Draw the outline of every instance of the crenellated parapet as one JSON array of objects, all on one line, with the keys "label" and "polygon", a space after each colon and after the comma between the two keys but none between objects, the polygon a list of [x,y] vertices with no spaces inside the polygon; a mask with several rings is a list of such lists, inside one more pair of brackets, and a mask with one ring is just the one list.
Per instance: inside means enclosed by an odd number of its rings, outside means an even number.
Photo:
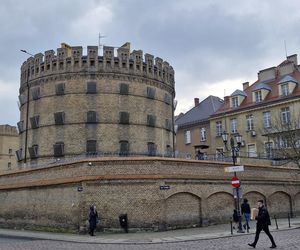
[{"label": "crenellated parapet", "polygon": [[[158,57],[148,54],[143,54],[143,50],[130,50],[130,43],[126,43],[122,46],[116,49],[111,46],[103,46],[103,50],[99,51],[98,46],[88,46],[87,49],[86,55],[83,54],[83,48],[80,46],[70,46],[63,43],[60,49],[59,47],[55,55],[54,50],[47,50],[44,54],[40,53],[37,54],[33,57],[28,58],[21,66],[21,85],[26,84],[28,78],[29,81],[37,79],[45,76],[54,74],[86,72],[103,73],[107,72],[110,73],[126,74],[142,76],[160,81],[171,86],[174,86],[174,71],[172,67],[169,63]],[[102,55],[98,54],[102,51]]]}]

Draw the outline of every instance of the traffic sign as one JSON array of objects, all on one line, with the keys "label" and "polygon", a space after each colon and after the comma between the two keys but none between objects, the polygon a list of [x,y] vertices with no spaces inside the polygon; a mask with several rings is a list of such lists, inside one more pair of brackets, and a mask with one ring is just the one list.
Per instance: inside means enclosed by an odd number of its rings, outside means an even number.
[{"label": "traffic sign", "polygon": [[236,177],[232,177],[231,182],[232,186],[236,188],[239,188],[241,184],[240,185],[240,180]]},{"label": "traffic sign", "polygon": [[244,171],[244,166],[243,165],[241,166],[237,166],[225,167],[225,172],[240,172]]}]

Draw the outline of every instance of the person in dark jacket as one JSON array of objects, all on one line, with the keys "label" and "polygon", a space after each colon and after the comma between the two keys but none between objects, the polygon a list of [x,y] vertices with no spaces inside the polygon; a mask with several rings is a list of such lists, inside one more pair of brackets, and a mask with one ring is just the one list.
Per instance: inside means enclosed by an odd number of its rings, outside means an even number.
[{"label": "person in dark jacket", "polygon": [[98,218],[98,214],[96,208],[96,206],[92,205],[91,207],[90,205],[89,220],[89,233],[91,236],[95,236],[94,233],[95,230],[97,225]]},{"label": "person in dark jacket", "polygon": [[250,205],[248,204],[248,200],[246,199],[245,198],[241,206],[241,212],[245,219],[245,224],[243,224],[243,226],[246,231],[246,228],[248,233],[250,228],[249,224],[251,213]]},{"label": "person in dark jacket", "polygon": [[236,208],[235,210],[234,208],[233,212],[233,216],[232,216],[234,224],[235,223],[233,227],[233,229],[234,229],[238,228],[239,218]]},{"label": "person in dark jacket", "polygon": [[272,244],[273,245],[269,248],[275,248],[277,247],[273,238],[269,230],[269,225],[271,225],[270,217],[267,209],[264,205],[264,201],[263,200],[259,200],[257,204],[258,206],[258,214],[255,219],[257,220],[256,233],[254,242],[248,245],[254,248],[255,248],[259,238],[260,232],[263,230],[269,238]]}]

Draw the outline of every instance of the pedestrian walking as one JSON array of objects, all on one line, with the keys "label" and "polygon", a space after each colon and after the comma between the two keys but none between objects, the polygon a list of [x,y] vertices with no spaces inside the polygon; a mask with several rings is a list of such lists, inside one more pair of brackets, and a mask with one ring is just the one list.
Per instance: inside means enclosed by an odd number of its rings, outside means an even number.
[{"label": "pedestrian walking", "polygon": [[259,238],[260,232],[263,230],[269,238],[272,244],[273,245],[269,248],[275,248],[277,247],[273,238],[269,230],[269,225],[271,225],[270,217],[267,209],[264,205],[264,201],[262,200],[258,200],[257,204],[258,208],[258,215],[254,218],[257,220],[256,231],[255,239],[253,243],[249,244],[248,245],[254,248],[255,248]]},{"label": "pedestrian walking", "polygon": [[233,229],[236,229],[237,228],[238,230],[239,218],[236,208],[235,210],[234,208],[233,212],[233,216],[232,216],[234,224]]},{"label": "pedestrian walking", "polygon": [[97,225],[98,219],[98,214],[96,208],[95,204],[94,206],[93,204],[91,207],[90,205],[89,220],[89,233],[91,236],[95,236],[94,233],[95,230]]},{"label": "pedestrian walking", "polygon": [[242,204],[241,207],[241,212],[245,219],[245,224],[244,222],[243,226],[246,231],[246,228],[248,233],[250,228],[249,224],[251,213],[250,205],[249,204],[247,199],[244,199]]}]

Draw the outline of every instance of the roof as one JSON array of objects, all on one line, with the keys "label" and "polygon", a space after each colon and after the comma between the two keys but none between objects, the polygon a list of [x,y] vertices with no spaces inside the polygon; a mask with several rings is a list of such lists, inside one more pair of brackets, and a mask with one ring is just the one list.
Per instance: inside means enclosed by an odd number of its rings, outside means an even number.
[{"label": "roof", "polygon": [[264,89],[271,91],[271,87],[267,84],[263,82],[261,82],[257,84],[253,89],[253,91]]},{"label": "roof", "polygon": [[298,82],[293,76],[289,75],[285,75],[278,83],[279,84],[287,82],[293,82],[298,83]]},{"label": "roof", "polygon": [[191,125],[200,122],[207,120],[210,116],[211,115],[217,111],[223,104],[224,103],[222,99],[218,97],[210,95],[196,106],[191,109],[184,114],[175,121],[176,125],[180,127],[187,125]]},{"label": "roof", "polygon": [[[290,81],[297,83],[300,83],[300,70],[296,66],[290,74],[280,75],[280,71],[281,67],[294,62],[288,61],[290,60],[285,61],[278,65],[275,69],[276,73],[274,79],[270,79],[262,81],[258,80],[248,87],[243,91],[235,91],[231,96],[238,94],[236,93],[245,92],[246,96],[237,108],[232,109],[230,106],[230,96],[223,97],[225,101],[220,109],[211,116],[219,116],[225,113],[230,113],[239,111],[245,109],[250,109],[259,106],[264,105],[268,105],[269,103],[280,102],[287,99],[296,98],[300,98],[300,84],[297,84],[292,93],[286,96],[280,95],[279,91],[278,84],[285,82]],[[252,98],[252,92],[259,89],[268,89],[269,93],[265,97],[265,99],[261,102],[255,102]]]},{"label": "roof", "polygon": [[231,94],[232,98],[234,96],[247,96],[247,94],[243,91],[236,89],[238,90],[236,90]]}]

